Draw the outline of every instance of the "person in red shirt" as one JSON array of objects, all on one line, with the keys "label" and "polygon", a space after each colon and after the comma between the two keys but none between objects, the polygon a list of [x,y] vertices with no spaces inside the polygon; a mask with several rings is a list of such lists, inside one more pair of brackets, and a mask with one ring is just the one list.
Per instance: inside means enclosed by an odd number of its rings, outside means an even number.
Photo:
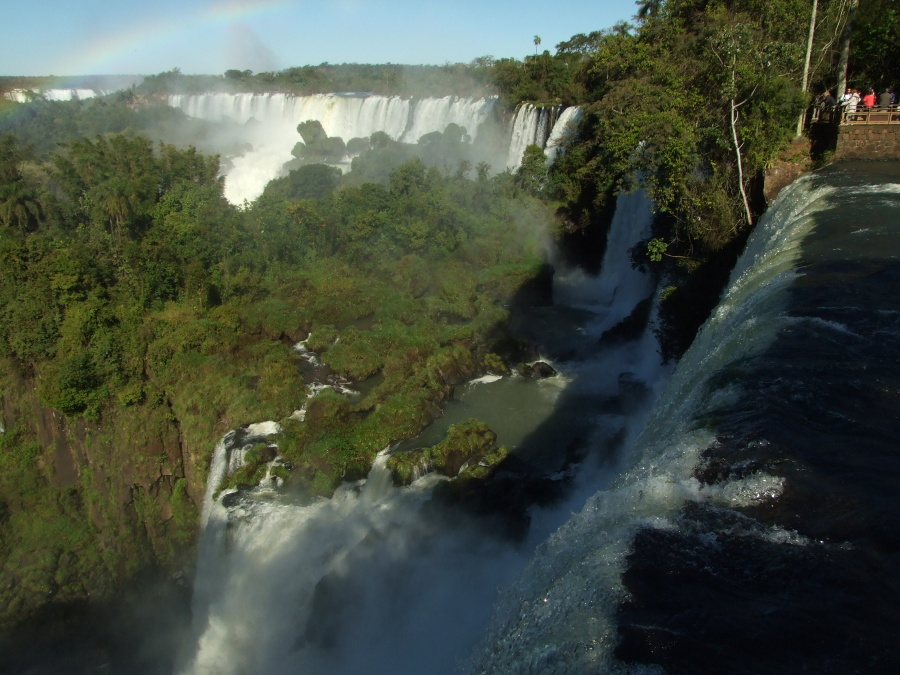
[{"label": "person in red shirt", "polygon": [[874,89],[870,88],[867,94],[862,98],[863,105],[867,108],[871,108],[875,106],[876,97]]}]

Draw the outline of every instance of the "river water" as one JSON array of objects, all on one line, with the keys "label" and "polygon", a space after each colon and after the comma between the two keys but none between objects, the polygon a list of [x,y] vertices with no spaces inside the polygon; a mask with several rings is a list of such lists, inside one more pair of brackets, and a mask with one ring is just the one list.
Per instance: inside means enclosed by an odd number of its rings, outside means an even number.
[{"label": "river water", "polygon": [[[0,663],[0,673],[115,672],[171,673],[173,643],[180,640],[175,673],[800,673],[900,673],[897,608],[900,604],[900,356],[900,235],[900,163],[841,163],[796,181],[784,191],[751,236],[721,301],[673,372],[659,363],[651,328],[624,341],[598,339],[653,291],[652,284],[623,261],[649,220],[648,206],[637,194],[620,200],[601,276],[557,270],[556,305],[529,316],[531,335],[560,375],[537,381],[514,377],[462,386],[441,424],[483,415],[524,466],[561,488],[525,514],[525,528],[510,536],[479,514],[435,503],[431,492],[439,480],[428,475],[406,489],[391,488],[380,456],[367,481],[345,486],[332,499],[304,505],[279,490],[262,491],[207,509],[204,539],[190,613],[172,596],[139,595],[135,611],[107,615],[62,640],[15,644],[16,660]],[[419,440],[428,444],[442,435],[437,426]],[[264,425],[241,432],[245,437],[273,430]],[[103,636],[115,636],[118,652],[103,646]],[[236,433],[221,445],[240,443]]]},{"label": "river water", "polygon": [[[519,508],[513,519],[528,527],[496,528],[495,519],[431,499],[433,487],[442,479],[427,475],[405,489],[391,487],[381,454],[366,481],[342,487],[332,499],[304,505],[283,491],[262,490],[208,504],[194,599],[194,632],[176,671],[183,673],[456,673],[482,636],[499,596],[525,567],[535,547],[595,490],[616,474],[618,462],[664,375],[651,325],[601,349],[598,338],[653,296],[653,282],[630,264],[629,249],[647,233],[653,212],[642,192],[621,197],[606,251],[605,273],[597,277],[559,269],[555,283],[556,303],[529,318],[528,335],[559,374],[539,381],[523,377],[486,378],[461,387],[440,420],[415,442],[422,447],[441,439],[447,425],[473,417],[484,420],[513,451],[514,463],[498,483],[516,493],[526,481],[537,485],[525,495],[542,495],[544,507]],[[226,444],[221,445],[214,468],[225,465]]]},{"label": "river water", "polygon": [[545,542],[499,604],[486,641],[469,661],[470,673],[672,672],[677,673],[895,673],[900,669],[900,652],[896,645],[900,599],[900,454],[896,451],[900,429],[900,313],[896,297],[900,289],[900,166],[896,163],[843,163],[800,179],[781,195],[753,234],[720,303],[677,368],[639,437],[628,449],[623,472]]}]

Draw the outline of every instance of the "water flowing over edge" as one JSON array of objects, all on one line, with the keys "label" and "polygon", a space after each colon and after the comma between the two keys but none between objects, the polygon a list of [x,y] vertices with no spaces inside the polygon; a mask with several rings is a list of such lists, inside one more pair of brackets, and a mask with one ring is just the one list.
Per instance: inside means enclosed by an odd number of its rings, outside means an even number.
[{"label": "water flowing over edge", "polygon": [[[284,164],[292,159],[291,151],[299,139],[296,129],[298,123],[309,120],[319,121],[327,135],[345,139],[367,138],[376,132],[384,132],[396,141],[413,144],[428,133],[444,131],[450,123],[465,128],[471,143],[481,146],[489,145],[479,134],[480,127],[495,114],[496,98],[439,97],[413,98],[393,96],[332,94],[300,96],[279,93],[259,94],[211,94],[169,95],[168,104],[183,111],[191,117],[213,121],[229,120],[246,127],[253,149],[233,159],[233,164],[226,172],[226,198],[236,205],[256,198],[270,180],[278,176]],[[580,119],[581,108],[541,107],[526,103],[520,105],[506,131],[508,151],[497,164],[514,171],[519,167],[525,147],[534,143],[545,150],[548,165],[553,162],[566,138],[572,134]]]},{"label": "water flowing over edge", "polygon": [[[811,178],[799,180],[782,193],[749,240],[746,251],[733,272],[728,290],[680,363],[622,464],[623,473],[613,484],[592,496],[583,508],[541,546],[520,580],[499,604],[486,646],[479,650],[469,665],[469,673],[518,673],[633,672],[612,657],[618,638],[615,611],[626,594],[621,578],[634,533],[641,527],[674,528],[673,518],[687,501],[705,501],[733,506],[752,503],[776,496],[781,491],[780,479],[759,472],[720,487],[702,486],[692,474],[702,451],[714,441],[713,433],[695,424],[702,411],[723,402],[706,400],[706,383],[724,363],[763,350],[772,340],[778,326],[761,325],[757,317],[766,313],[776,316],[796,275],[795,264],[802,239],[813,225],[813,215],[830,188],[815,186]],[[718,397],[738,394],[727,390],[719,390]]]},{"label": "water flowing over edge", "polygon": [[[275,498],[244,499],[226,508],[214,495],[214,482],[228,471],[229,450],[274,430],[260,426],[242,431],[243,439],[230,434],[218,445],[210,472],[209,507],[195,592],[196,649],[178,672],[192,673],[291,672],[354,672],[378,652],[381,672],[454,672],[458,661],[481,634],[491,606],[493,589],[507,585],[526,561],[523,552],[465,529],[454,529],[451,538],[430,531],[418,510],[430,496],[436,477],[427,475],[408,488],[393,488],[384,465],[388,451],[381,453],[365,483],[343,486],[332,498],[301,507]],[[646,234],[653,212],[643,192],[621,197],[607,247],[607,272],[595,278],[569,273],[561,282],[572,305],[582,304],[596,320],[586,326],[585,344],[592,344],[608,325],[620,322],[652,289],[649,279],[626,263],[629,249]],[[360,620],[344,620],[340,640],[367,647],[336,655],[321,648],[331,639],[329,625],[309,622],[325,588],[354,568],[354,559],[373,546],[370,585],[353,590],[354,604],[376,605],[366,611],[383,623],[382,613],[396,601],[397,590],[382,598],[379,579],[399,574],[410,577],[402,595],[414,594],[376,646],[365,633]],[[657,344],[649,327],[639,341],[613,349],[601,364],[589,358],[559,365],[572,373],[564,380],[583,390],[616,388],[625,372],[651,386],[661,374]],[[442,648],[410,648],[407,654],[380,653],[402,634],[415,635],[425,626],[432,633],[437,625],[442,636]],[[548,532],[548,523],[559,524],[572,505],[583,503],[583,491],[554,512],[537,513],[528,551]],[[449,591],[454,600],[444,599],[447,616],[435,623],[433,603]],[[422,565],[406,559],[406,551],[415,551],[427,541]],[[625,418],[609,415],[617,429],[635,427]],[[424,573],[444,577],[442,582],[412,580]],[[351,592],[339,586],[325,595]],[[340,583],[355,588],[352,575]],[[429,611],[428,620],[416,613]],[[377,544],[383,537],[388,547]]]},{"label": "water flowing over edge", "polygon": [[73,89],[50,89],[34,91],[19,89],[15,89],[4,93],[4,96],[9,100],[19,103],[27,103],[37,98],[43,98],[49,101],[65,101],[84,100],[100,96],[109,95],[112,91],[81,88]]}]

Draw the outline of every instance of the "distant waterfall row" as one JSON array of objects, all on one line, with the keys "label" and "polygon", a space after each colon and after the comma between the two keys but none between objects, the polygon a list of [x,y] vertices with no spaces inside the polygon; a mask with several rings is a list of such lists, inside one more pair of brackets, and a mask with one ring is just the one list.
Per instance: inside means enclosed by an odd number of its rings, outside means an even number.
[{"label": "distant waterfall row", "polygon": [[[357,137],[366,138],[380,130],[399,142],[415,143],[424,135],[435,131],[442,132],[451,122],[465,128],[473,141],[477,141],[478,130],[493,112],[496,99],[453,97],[413,99],[397,97],[332,94],[297,96],[286,94],[246,94],[171,95],[168,100],[170,105],[182,110],[191,117],[213,121],[232,120],[242,125],[253,119],[258,122],[295,125],[306,120],[318,120],[327,134],[348,140]],[[511,124],[509,148],[506,168],[517,170],[526,146],[534,144],[544,148],[550,162],[555,158],[559,147],[571,129],[580,119],[582,111],[579,107],[540,107],[530,103],[522,103],[517,109]]]},{"label": "distant waterfall row", "polygon": [[21,89],[15,89],[7,92],[3,95],[8,99],[20,103],[26,103],[36,99],[42,98],[49,101],[61,101],[82,100],[104,95],[111,92],[82,88],[75,88],[71,89],[49,89],[36,91]]},{"label": "distant waterfall row", "polygon": [[327,135],[348,141],[355,138],[369,138],[374,132],[383,132],[396,141],[415,145],[426,134],[445,131],[450,123],[462,127],[477,150],[475,161],[485,161],[496,170],[517,170],[527,145],[535,144],[545,149],[548,164],[554,160],[561,144],[581,115],[578,107],[564,109],[560,106],[540,107],[528,103],[519,105],[511,123],[503,122],[496,108],[496,97],[472,98],[452,96],[437,98],[420,98],[338,93],[297,96],[282,93],[252,94],[209,93],[200,95],[170,95],[167,103],[192,117],[216,122],[229,121],[241,126],[240,134],[252,149],[237,157],[230,158],[226,171],[225,195],[233,204],[255,199],[270,180],[280,175],[286,162],[292,159],[291,150],[300,140],[296,125],[309,120],[318,120]]},{"label": "distant waterfall row", "polygon": [[328,94],[301,96],[277,93],[269,94],[246,94],[171,95],[168,104],[183,110],[188,116],[215,121],[231,119],[243,125],[252,119],[264,124],[287,124],[294,128],[298,123],[308,120],[318,120],[328,136],[340,137],[346,141],[355,138],[367,138],[377,131],[385,132],[395,140],[406,143],[416,143],[422,135],[437,131],[443,132],[450,123],[464,127],[471,137],[475,138],[478,128],[491,115],[496,98],[477,99],[451,96],[440,98],[411,99],[398,97]]}]

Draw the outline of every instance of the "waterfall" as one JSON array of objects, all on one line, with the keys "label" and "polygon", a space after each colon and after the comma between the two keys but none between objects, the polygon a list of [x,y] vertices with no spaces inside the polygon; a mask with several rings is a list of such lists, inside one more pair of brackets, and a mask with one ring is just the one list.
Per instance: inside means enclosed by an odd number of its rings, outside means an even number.
[{"label": "waterfall", "polygon": [[300,138],[296,130],[297,124],[309,120],[318,120],[329,137],[340,137],[346,142],[353,138],[367,138],[380,130],[399,142],[414,144],[424,135],[443,131],[452,123],[465,129],[468,139],[488,163],[514,170],[520,165],[525,147],[535,143],[546,150],[548,164],[552,163],[564,142],[580,119],[581,109],[573,106],[562,111],[561,106],[539,107],[529,103],[520,104],[507,133],[509,144],[495,150],[496,139],[486,137],[498,130],[484,131],[484,125],[492,119],[497,98],[470,98],[453,96],[426,98],[348,94],[324,94],[301,96],[280,93],[258,94],[236,94],[211,93],[198,95],[170,95],[167,102],[192,117],[216,122],[229,121],[242,126],[241,137],[253,148],[231,159],[226,171],[225,197],[233,203],[240,204],[261,194],[268,181],[279,175],[284,164],[292,159],[291,151]]},{"label": "waterfall", "polygon": [[318,120],[329,137],[341,137],[345,142],[355,138],[367,138],[379,130],[400,142],[415,143],[425,134],[444,131],[450,123],[464,128],[472,143],[487,145],[487,141],[478,137],[479,128],[492,114],[496,99],[455,97],[409,99],[396,96],[341,94],[323,94],[304,96],[277,93],[269,94],[246,94],[171,95],[167,102],[192,117],[214,121],[228,120],[243,126],[242,136],[253,148],[230,161],[232,165],[226,172],[225,197],[234,204],[259,197],[268,181],[279,175],[284,164],[292,159],[291,151],[300,138],[296,130],[298,124],[308,120]]},{"label": "waterfall", "polygon": [[[879,672],[892,672],[899,666],[891,627],[898,591],[881,592],[892,567],[877,551],[900,534],[900,511],[893,488],[898,464],[884,450],[895,445],[896,422],[884,429],[886,411],[897,405],[900,377],[894,354],[900,338],[896,313],[883,309],[900,284],[897,236],[892,230],[900,211],[897,163],[883,167],[859,164],[804,177],[785,190],[754,231],[719,304],[676,369],[652,414],[625,454],[622,473],[542,545],[520,579],[502,595],[487,639],[468,665],[471,673],[634,672],[639,666],[684,672],[741,672],[833,672],[837,664],[856,663]],[[862,405],[844,396],[848,389],[870,402]]]},{"label": "waterfall", "polygon": [[[368,138],[375,131],[383,131],[396,140],[402,140],[418,131],[420,135],[434,131],[443,131],[449,122],[462,119],[470,125],[479,124],[490,111],[493,99],[481,99],[473,108],[473,99],[437,99],[441,114],[434,114],[435,105],[427,105],[431,100],[425,99],[417,105],[415,101],[398,97],[362,96],[327,94],[300,96],[279,93],[265,94],[245,94],[170,95],[169,105],[182,109],[188,116],[214,121],[229,119],[241,124],[254,120],[261,124],[289,130],[291,135],[286,139],[291,148],[299,139],[296,130],[297,124],[309,120],[319,120],[327,135],[341,137],[346,141],[356,137]],[[419,140],[417,135],[412,142]]]},{"label": "waterfall", "polygon": [[[524,567],[533,548],[583,502],[588,486],[600,481],[652,399],[653,388],[663,372],[650,326],[639,337],[598,354],[597,340],[606,323],[618,323],[653,287],[647,279],[638,280],[642,292],[630,295],[621,286],[636,284],[636,270],[621,262],[634,242],[647,233],[653,211],[642,192],[622,197],[610,233],[607,268],[597,278],[561,272],[562,305],[548,309],[548,320],[563,323],[578,315],[578,325],[567,331],[568,345],[542,343],[541,350],[561,374],[546,380],[528,381],[521,377],[482,378],[461,389],[445,416],[484,417],[493,427],[495,418],[501,442],[510,443],[518,460],[546,472],[545,483],[574,480],[567,500],[532,512],[532,527],[525,542],[498,538],[496,531],[431,500],[433,486],[446,479],[428,473],[406,488],[393,488],[386,465],[389,449],[379,454],[365,482],[342,485],[332,498],[299,504],[289,492],[243,493],[215,502],[216,518],[208,518],[200,550],[208,551],[207,539],[215,537],[217,554],[197,563],[201,592],[195,596],[195,642],[179,669],[183,673],[448,673],[455,672],[471,648],[478,643],[496,599],[495,591],[510,584]],[[584,466],[574,465],[556,475],[575,445],[585,452]],[[228,437],[214,457],[210,476],[222,473]],[[518,423],[510,405],[521,411]]]},{"label": "waterfall", "polygon": [[574,135],[578,125],[583,117],[583,109],[578,106],[573,106],[565,109],[559,117],[553,127],[544,147],[545,154],[547,157],[547,163],[552,164],[561,151],[565,142]]},{"label": "waterfall", "polygon": [[512,124],[512,134],[506,166],[511,170],[516,170],[521,163],[524,151],[527,146],[535,144],[543,148],[549,136],[560,110],[560,106],[540,107],[530,103],[521,103],[517,109]]},{"label": "waterfall", "polygon": [[544,149],[548,165],[553,163],[566,140],[573,134],[583,115],[583,110],[578,106],[566,107],[560,114],[561,106],[539,107],[529,103],[523,103],[518,107],[512,123],[512,132],[506,166],[514,172],[520,166],[525,148],[529,145],[536,144]]},{"label": "waterfall", "polygon": [[649,237],[653,212],[652,203],[642,189],[618,196],[614,218],[607,239],[607,243],[599,275],[592,277],[577,269],[564,274],[554,290],[567,304],[592,311],[597,316],[591,323],[593,332],[598,335],[615,325],[629,314],[639,302],[649,297],[653,290],[653,283],[650,277],[632,265],[631,249],[636,245]]},{"label": "waterfall", "polygon": [[102,91],[93,89],[79,88],[73,89],[50,89],[34,91],[20,89],[16,89],[9,91],[4,94],[7,99],[20,103],[25,103],[29,102],[35,98],[43,98],[49,101],[62,101],[83,100],[99,96],[108,95],[111,91]]}]

